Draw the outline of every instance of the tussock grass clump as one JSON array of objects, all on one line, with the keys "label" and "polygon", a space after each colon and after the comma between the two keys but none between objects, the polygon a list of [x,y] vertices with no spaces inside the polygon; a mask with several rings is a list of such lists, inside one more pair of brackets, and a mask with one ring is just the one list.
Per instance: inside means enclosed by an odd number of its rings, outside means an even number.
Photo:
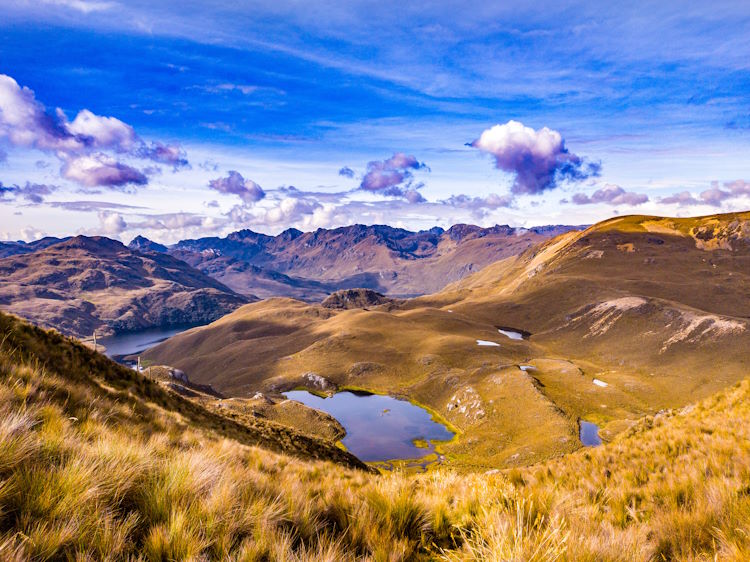
[{"label": "tussock grass clump", "polygon": [[[0,560],[57,560],[386,561],[427,560],[468,561],[750,560],[750,383],[744,382],[694,407],[648,418],[611,444],[506,473],[462,475],[447,471],[410,476],[399,473],[376,475],[320,461],[305,461],[244,444],[217,431],[213,425],[200,426],[147,386],[83,376],[89,368],[95,374],[97,360],[83,356],[90,364],[83,367],[71,356],[60,367],[51,361],[40,340],[29,346],[9,345],[7,339],[0,347]],[[161,403],[145,400],[144,394],[160,397]]]}]

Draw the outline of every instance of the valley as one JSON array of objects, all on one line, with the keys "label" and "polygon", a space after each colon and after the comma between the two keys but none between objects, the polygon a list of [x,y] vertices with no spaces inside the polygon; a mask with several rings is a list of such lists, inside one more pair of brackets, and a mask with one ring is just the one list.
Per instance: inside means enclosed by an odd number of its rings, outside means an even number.
[{"label": "valley", "polygon": [[750,562],[750,2],[737,0],[482,2],[115,0],[0,0],[0,562]]},{"label": "valley", "polygon": [[527,465],[581,448],[579,419],[598,425],[602,439],[610,440],[645,415],[693,402],[745,378],[748,369],[750,262],[748,213],[683,220],[652,217],[624,217],[597,224],[584,231],[566,233],[519,255],[502,260],[430,296],[379,302],[363,297],[355,308],[330,308],[279,297],[245,306],[210,325],[180,334],[143,354],[147,360],[179,367],[194,380],[237,398],[261,392],[273,395],[300,387],[325,392],[353,387],[413,400],[433,410],[458,430],[458,437],[442,447],[447,465],[463,471]]}]

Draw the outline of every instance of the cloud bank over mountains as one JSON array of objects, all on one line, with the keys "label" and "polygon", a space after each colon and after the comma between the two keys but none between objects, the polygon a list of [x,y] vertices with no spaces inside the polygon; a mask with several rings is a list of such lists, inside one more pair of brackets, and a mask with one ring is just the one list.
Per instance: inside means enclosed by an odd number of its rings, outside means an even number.
[{"label": "cloud bank over mountains", "polygon": [[[143,140],[130,125],[114,116],[102,116],[82,108],[71,121],[61,109],[50,110],[37,100],[34,92],[7,75],[0,75],[0,155],[5,162],[11,150],[39,151],[58,159],[60,185],[44,183],[0,184],[0,201],[32,208],[42,206],[95,215],[97,224],[79,231],[118,237],[129,231],[188,236],[248,227],[275,230],[291,227],[307,228],[328,227],[357,222],[389,222],[395,217],[435,217],[434,223],[449,216],[455,222],[487,222],[500,211],[539,205],[539,200],[554,191],[584,184],[587,189],[560,200],[560,204],[637,208],[654,200],[649,195],[599,181],[603,165],[571,151],[560,132],[545,126],[536,130],[514,119],[485,129],[469,146],[493,158],[497,191],[477,194],[461,192],[461,184],[448,198],[429,197],[428,175],[432,170],[414,154],[396,151],[389,158],[368,161],[363,168],[345,165],[336,173],[344,185],[336,189],[300,189],[289,185],[266,189],[234,168],[201,184],[206,197],[213,191],[233,203],[229,209],[216,200],[202,201],[202,212],[177,211],[104,201],[47,201],[50,196],[70,193],[66,180],[88,194],[100,194],[99,188],[126,196],[153,182],[164,166],[188,178],[192,169],[185,150],[178,145]],[[701,206],[720,207],[727,202],[750,196],[750,183],[740,180],[718,184],[696,195],[686,190],[657,198],[657,203],[682,207]],[[218,164],[198,165],[198,175],[219,170]],[[44,230],[30,224],[24,232],[42,236]],[[42,171],[49,166],[40,160],[37,167]]]}]

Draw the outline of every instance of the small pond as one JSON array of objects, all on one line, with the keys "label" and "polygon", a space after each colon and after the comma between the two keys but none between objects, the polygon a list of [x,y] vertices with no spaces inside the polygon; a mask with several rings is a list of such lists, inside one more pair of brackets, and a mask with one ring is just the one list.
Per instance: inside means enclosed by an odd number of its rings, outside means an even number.
[{"label": "small pond", "polygon": [[582,420],[580,420],[580,440],[584,446],[598,446],[602,444],[602,441],[598,434],[599,428],[596,424]]},{"label": "small pond", "polygon": [[97,344],[106,348],[105,354],[114,360],[121,361],[123,357],[134,354],[141,353],[175,335],[196,326],[193,325],[187,325],[185,326],[162,328],[151,328],[138,331],[123,333],[98,339]]},{"label": "small pond", "polygon": [[[417,459],[433,453],[435,449],[433,441],[449,441],[455,435],[441,424],[435,421],[428,411],[407,401],[387,396],[345,391],[326,398],[322,398],[306,391],[296,390],[283,393],[287,398],[328,413],[339,421],[346,430],[346,435],[342,441],[349,451],[365,462],[371,462],[402,459]],[[422,446],[417,446],[415,440]]]}]

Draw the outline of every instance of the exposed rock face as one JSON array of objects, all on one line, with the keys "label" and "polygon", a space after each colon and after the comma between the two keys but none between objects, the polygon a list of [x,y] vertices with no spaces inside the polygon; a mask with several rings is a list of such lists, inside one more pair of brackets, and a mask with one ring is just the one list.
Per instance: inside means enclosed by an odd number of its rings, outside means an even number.
[{"label": "exposed rock face", "polygon": [[393,302],[393,300],[375,291],[368,289],[359,288],[357,289],[349,289],[338,291],[328,296],[322,303],[323,307],[334,309],[348,309],[363,308],[385,304]]},{"label": "exposed rock face", "polygon": [[53,327],[66,334],[81,337],[89,336],[96,330],[100,335],[153,327],[210,322],[248,302],[250,298],[236,294],[222,284],[169,255],[150,252],[146,254],[129,249],[119,242],[102,237],[78,236],[52,245],[41,250],[0,259],[0,307],[46,327]]}]

